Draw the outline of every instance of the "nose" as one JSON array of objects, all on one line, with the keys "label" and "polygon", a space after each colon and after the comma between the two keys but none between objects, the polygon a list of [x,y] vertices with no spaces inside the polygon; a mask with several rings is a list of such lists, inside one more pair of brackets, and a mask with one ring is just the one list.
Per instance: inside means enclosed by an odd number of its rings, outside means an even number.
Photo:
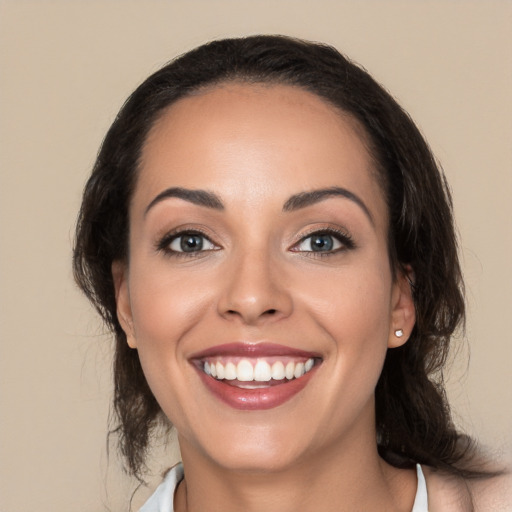
[{"label": "nose", "polygon": [[219,314],[228,319],[232,320],[237,319],[248,325],[255,325],[288,317],[293,312],[293,303],[290,291],[286,284],[285,271],[263,251],[243,255],[229,263],[226,279],[223,281],[222,292],[219,298],[218,307]]}]

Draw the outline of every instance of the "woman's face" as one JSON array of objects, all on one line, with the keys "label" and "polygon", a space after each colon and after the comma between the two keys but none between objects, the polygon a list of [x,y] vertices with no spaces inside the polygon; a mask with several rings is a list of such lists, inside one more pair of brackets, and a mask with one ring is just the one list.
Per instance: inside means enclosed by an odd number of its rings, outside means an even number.
[{"label": "woman's face", "polygon": [[[143,151],[140,173],[130,208],[130,252],[128,265],[114,264],[119,317],[131,346],[137,349],[148,383],[166,415],[177,428],[183,456],[195,457],[233,470],[276,470],[316,456],[375,444],[374,391],[388,347],[403,343],[412,328],[414,316],[409,287],[403,277],[392,280],[387,244],[388,215],[384,197],[357,123],[311,93],[293,87],[248,85],[232,83],[175,102],[152,129]],[[393,332],[400,327],[406,334],[399,340]]]}]

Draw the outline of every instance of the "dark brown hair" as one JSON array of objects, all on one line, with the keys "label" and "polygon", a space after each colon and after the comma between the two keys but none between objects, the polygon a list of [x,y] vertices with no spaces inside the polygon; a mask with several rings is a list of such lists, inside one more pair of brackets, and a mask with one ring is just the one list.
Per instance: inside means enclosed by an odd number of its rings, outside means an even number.
[{"label": "dark brown hair", "polygon": [[203,88],[230,81],[289,84],[311,92],[358,120],[366,132],[367,143],[386,197],[390,213],[389,244],[390,261],[394,272],[412,269],[414,275],[413,292],[417,320],[409,341],[401,347],[389,350],[376,390],[376,414],[379,452],[384,459],[400,468],[419,463],[470,475],[467,461],[471,443],[454,429],[444,391],[442,376],[451,337],[464,320],[463,289],[454,230],[450,195],[443,176],[426,142],[408,115],[386,91],[365,71],[330,46],[279,36],[254,36],[245,38],[219,40],[198,47],[171,62],[144,81],[127,100],[108,132],[100,150],[91,176],[86,184],[77,224],[73,263],[75,279],[113,332],[116,340],[114,368],[114,403],[120,447],[130,473],[141,477],[152,430],[166,421],[145,379],[136,350],[130,349],[116,315],[116,305],[111,267],[113,260],[128,260],[128,208],[136,182],[141,151],[149,131],[165,109],[178,100]]}]

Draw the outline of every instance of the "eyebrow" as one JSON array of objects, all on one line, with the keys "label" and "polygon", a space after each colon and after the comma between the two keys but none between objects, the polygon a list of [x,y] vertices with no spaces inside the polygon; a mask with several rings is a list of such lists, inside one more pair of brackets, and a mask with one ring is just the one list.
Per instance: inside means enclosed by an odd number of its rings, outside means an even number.
[{"label": "eyebrow", "polygon": [[[363,201],[355,194],[344,188],[338,187],[327,188],[298,193],[290,197],[283,206],[283,212],[292,212],[307,207],[325,200],[332,197],[342,197],[351,200],[360,207],[369,219],[372,224],[374,224],[374,220],[369,210]],[[180,187],[172,187],[163,191],[152,200],[147,207],[144,213],[145,216],[150,209],[160,202],[169,198],[178,198],[200,206],[220,211],[224,210],[224,205],[218,196],[214,193],[206,190],[194,189],[188,189]]]},{"label": "eyebrow", "polygon": [[151,208],[162,201],[169,198],[178,198],[192,203],[197,205],[216,210],[224,210],[224,205],[218,196],[212,192],[204,190],[194,190],[178,187],[172,187],[163,191],[152,200],[147,207],[144,213],[145,216]]},{"label": "eyebrow", "polygon": [[366,204],[355,194],[344,188],[338,187],[330,187],[327,188],[304,192],[299,193],[290,197],[285,203],[283,207],[283,212],[292,212],[307,207],[325,200],[332,197],[343,197],[353,202],[361,208],[372,224],[374,224],[374,220]]}]

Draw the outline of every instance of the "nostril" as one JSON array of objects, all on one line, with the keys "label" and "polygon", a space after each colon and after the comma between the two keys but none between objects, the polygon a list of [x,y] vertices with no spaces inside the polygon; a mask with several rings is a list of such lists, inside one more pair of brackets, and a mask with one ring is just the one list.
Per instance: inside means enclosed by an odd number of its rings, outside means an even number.
[{"label": "nostril", "polygon": [[[266,315],[268,316],[272,316],[278,313],[277,309],[269,309],[264,311],[263,310],[262,316]],[[226,312],[229,315],[238,315],[241,313],[236,310],[233,310],[231,309]]]}]

